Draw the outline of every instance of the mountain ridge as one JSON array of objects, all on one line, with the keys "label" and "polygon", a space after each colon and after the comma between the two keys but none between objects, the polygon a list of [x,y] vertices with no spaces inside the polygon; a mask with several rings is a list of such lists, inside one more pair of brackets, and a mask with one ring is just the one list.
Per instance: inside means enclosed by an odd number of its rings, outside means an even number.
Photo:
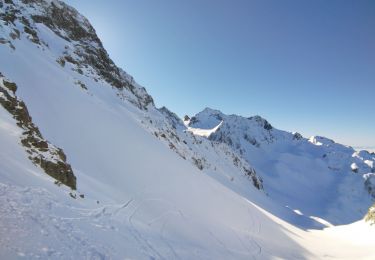
[{"label": "mountain ridge", "polygon": [[[215,109],[206,108],[185,122],[190,132],[199,134],[204,130],[216,129],[207,136],[210,141],[227,144],[249,163],[262,178],[265,191],[281,203],[310,215],[324,219],[333,224],[339,224],[350,223],[366,214],[368,207],[373,199],[374,162],[375,158],[372,154],[366,151],[356,151],[351,147],[341,145],[326,137],[316,136],[305,138],[297,133],[292,133],[276,129],[266,120],[258,116],[248,117],[233,115],[226,115]],[[352,201],[341,202],[334,198],[352,196]],[[300,203],[296,203],[295,194],[304,199]],[[340,216],[340,211],[345,212],[345,217]],[[319,201],[319,208],[313,205]],[[301,185],[303,189],[294,187]],[[326,198],[324,194],[332,194]],[[355,208],[356,213],[350,212]],[[350,192],[350,185],[354,189]],[[310,179],[314,184],[310,185]],[[279,185],[280,181],[285,185]],[[288,182],[293,183],[292,187]],[[305,165],[309,165],[309,170]]]},{"label": "mountain ridge", "polygon": [[[340,228],[332,225],[345,225],[345,233],[357,228],[365,235],[373,234],[373,229],[361,220],[371,201],[368,192],[373,192],[373,175],[367,171],[373,161],[373,156],[363,152],[349,154],[347,149],[321,138],[310,141],[299,135],[277,130],[261,117],[245,118],[208,111],[205,118],[198,116],[203,126],[217,123],[219,114],[221,124],[208,135],[195,134],[197,124],[188,125],[165,107],[156,108],[151,96],[127,74],[111,61],[88,21],[74,9],[57,0],[0,0],[0,69],[7,81],[16,83],[17,97],[25,103],[35,125],[50,143],[63,149],[77,181],[76,192],[65,186],[56,187],[54,179],[43,173],[43,168],[29,160],[27,150],[21,144],[22,130],[13,116],[4,107],[0,107],[0,140],[3,147],[0,151],[0,190],[1,212],[0,232],[9,235],[0,239],[0,257],[11,258],[25,256],[29,258],[88,258],[186,259],[197,258],[202,259],[231,258],[241,259],[302,258],[319,258],[329,253],[339,257],[372,257],[375,253],[369,250],[374,243],[370,238],[367,246],[359,247],[347,241],[336,242],[345,250],[338,252],[331,248],[331,242],[340,237]],[[325,193],[332,186],[332,192]]]}]

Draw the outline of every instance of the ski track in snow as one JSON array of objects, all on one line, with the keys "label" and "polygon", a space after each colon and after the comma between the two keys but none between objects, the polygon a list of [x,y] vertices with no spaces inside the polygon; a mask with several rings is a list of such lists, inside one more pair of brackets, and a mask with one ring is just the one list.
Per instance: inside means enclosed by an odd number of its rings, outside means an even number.
[{"label": "ski track in snow", "polygon": [[[28,258],[67,258],[66,252],[72,252],[71,258],[77,253],[81,253],[76,257],[87,259],[103,259],[111,257],[110,248],[104,247],[100,247],[98,243],[88,236],[85,231],[79,228],[79,222],[84,222],[89,221],[89,218],[84,216],[79,210],[63,205],[50,193],[43,189],[25,188],[0,184],[0,202],[2,206],[0,209],[0,233],[5,235],[0,236],[0,245],[2,252],[13,252],[20,256],[24,256]],[[73,215],[64,217],[55,213],[55,210],[62,210]],[[48,240],[59,241],[59,244],[54,247],[49,246]],[[33,244],[34,239],[38,239],[38,244]],[[25,240],[30,243],[25,245]],[[21,239],[22,243],[17,243]],[[42,241],[46,241],[44,245]],[[39,254],[34,253],[39,251]],[[35,208],[39,210],[32,210]]]},{"label": "ski track in snow", "polygon": [[[69,258],[92,259],[110,259],[117,255],[115,249],[104,243],[99,243],[100,237],[91,234],[105,232],[116,233],[118,237],[128,241],[130,235],[143,255],[151,259],[180,259],[178,253],[163,235],[163,230],[168,224],[167,220],[163,222],[158,238],[165,246],[163,252],[159,251],[152,241],[140,231],[134,218],[144,202],[156,201],[167,202],[159,199],[136,200],[132,199],[122,204],[107,205],[91,209],[77,207],[62,202],[55,196],[45,189],[41,188],[27,188],[0,183],[0,233],[7,234],[0,237],[0,251],[3,256],[9,256],[16,255],[32,259],[43,258],[64,259]],[[252,255],[254,259],[258,259],[262,251],[261,247],[248,232],[246,241],[240,238],[234,229],[232,234],[240,243],[245,251],[237,251],[235,255],[230,248],[216,236],[214,231],[207,230],[208,234],[217,245],[225,249],[230,257],[236,258],[236,254]],[[154,222],[161,221],[165,215],[176,215],[182,219],[186,218],[180,210],[168,210],[146,224],[151,226]],[[249,220],[260,235],[261,225],[253,219]],[[39,242],[36,246],[33,242],[34,238]],[[51,245],[51,241],[59,243]],[[90,232],[86,232],[89,226]],[[28,240],[29,244],[23,244]],[[71,251],[71,255],[66,254]]]},{"label": "ski track in snow", "polygon": [[[0,183],[0,203],[2,206],[0,209],[0,234],[7,234],[0,237],[0,244],[1,252],[13,252],[20,256],[24,256],[28,258],[67,258],[66,252],[72,252],[71,258],[76,257],[82,259],[108,259],[113,257],[113,249],[107,246],[97,246],[101,244],[94,237],[90,237],[82,227],[82,223],[93,226],[97,229],[104,231],[120,231],[113,225],[116,225],[114,218],[125,210],[132,200],[120,205],[108,205],[94,209],[77,208],[62,204],[59,200],[45,189],[25,188]],[[144,248],[144,255],[154,256],[159,259],[164,259],[141,234],[133,223],[132,218],[138,209],[129,214],[127,231],[132,232],[134,239]],[[45,246],[40,242],[38,243],[40,254],[35,254],[35,246],[32,242],[35,235],[39,236],[40,241],[45,241],[47,245],[49,239],[61,242],[55,247]],[[30,241],[30,245],[16,244],[21,237],[23,241]],[[62,214],[56,214],[56,210]],[[35,208],[39,210],[32,210]]]},{"label": "ski track in snow", "polygon": [[[7,259],[203,259],[314,259],[327,258],[350,259],[375,259],[375,229],[362,221],[348,225],[320,230],[307,230],[317,224],[313,219],[348,224],[361,218],[370,199],[363,187],[362,173],[370,177],[374,158],[366,152],[354,152],[349,148],[322,137],[313,137],[308,140],[293,134],[270,128],[267,121],[259,117],[245,118],[224,115],[219,111],[206,109],[195,117],[196,126],[184,126],[182,121],[166,109],[158,109],[151,104],[143,106],[148,93],[124,72],[119,72],[127,83],[132,82],[134,89],[117,89],[104,80],[91,65],[81,67],[68,60],[62,65],[56,61],[66,55],[80,62],[79,52],[85,52],[77,41],[66,41],[42,23],[33,23],[29,15],[42,13],[44,4],[61,6],[58,1],[36,1],[42,5],[32,8],[25,6],[21,0],[13,0],[34,27],[40,40],[47,44],[36,45],[24,30],[24,25],[18,19],[13,23],[7,24],[0,20],[0,36],[8,40],[13,29],[20,31],[20,37],[12,40],[13,49],[7,44],[0,44],[0,71],[6,78],[17,83],[17,96],[24,101],[35,123],[48,140],[64,149],[77,177],[78,189],[76,195],[85,194],[84,198],[71,199],[68,188],[54,185],[54,181],[29,160],[19,138],[22,132],[8,112],[0,105],[0,259]],[[259,172],[253,178],[264,177],[265,191],[256,189],[244,170],[253,166]],[[77,13],[76,19],[87,29],[86,19]],[[98,42],[87,40],[84,46],[98,48]],[[63,36],[68,36],[67,32],[60,30]],[[206,139],[213,136],[215,142]]]}]

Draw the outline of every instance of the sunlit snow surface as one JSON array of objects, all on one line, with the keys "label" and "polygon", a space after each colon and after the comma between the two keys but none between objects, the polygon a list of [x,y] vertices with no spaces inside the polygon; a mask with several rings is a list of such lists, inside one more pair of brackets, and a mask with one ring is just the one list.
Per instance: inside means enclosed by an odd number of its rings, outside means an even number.
[{"label": "sunlit snow surface", "polygon": [[[125,257],[140,259],[154,258],[159,259],[250,259],[294,259],[334,257],[341,259],[373,259],[374,228],[361,221],[350,225],[331,228],[321,231],[304,231],[293,226],[268,213],[210,178],[203,175],[168,151],[165,147],[150,143],[152,153],[163,153],[168,162],[169,167],[162,166],[164,161],[154,164],[156,171],[149,173],[136,171],[143,178],[137,178],[128,174],[121,183],[123,189],[117,190],[108,182],[98,182],[81,172],[77,172],[81,185],[80,191],[86,195],[84,199],[79,198],[75,200],[67,196],[67,189],[54,185],[52,180],[29,162],[14,133],[8,129],[0,128],[0,139],[7,149],[1,150],[0,185],[0,231],[7,236],[0,236],[0,254],[4,260],[18,257],[35,258],[108,258],[121,259]],[[11,126],[14,122],[0,107],[1,119]],[[140,158],[138,162],[143,159],[143,152],[135,152]],[[163,175],[157,170],[165,170]],[[141,138],[136,142],[143,142]]]},{"label": "sunlit snow surface", "polygon": [[[66,47],[73,48],[72,43],[58,37],[44,25],[38,24],[38,36],[48,44],[48,48],[35,45],[22,34],[19,40],[14,40],[15,51],[5,44],[0,44],[0,73],[18,85],[17,95],[26,103],[35,124],[39,127],[44,137],[64,150],[77,178],[77,194],[84,194],[84,198],[71,199],[67,187],[55,185],[53,180],[28,160],[26,152],[20,144],[20,135],[22,131],[8,113],[0,106],[0,259],[38,259],[281,259],[317,259],[326,258],[349,259],[375,259],[375,228],[360,220],[352,224],[327,228],[323,230],[311,230],[295,227],[304,225],[319,204],[303,207],[299,200],[313,201],[310,197],[303,198],[302,190],[293,188],[293,182],[301,183],[319,192],[318,185],[311,185],[316,181],[291,173],[292,179],[267,178],[268,168],[260,167],[259,174],[265,178],[265,191],[258,191],[231,166],[226,161],[229,157],[216,162],[220,169],[214,170],[214,165],[200,171],[189,161],[182,158],[151,133],[152,126],[145,124],[145,118],[157,120],[162,115],[151,105],[148,111],[141,111],[103,80],[96,81],[83,70],[83,75],[73,70],[69,62],[62,68],[56,61]],[[295,155],[283,154],[284,161],[274,164],[278,172],[289,169],[284,162],[295,160],[310,163],[313,159]],[[206,155],[212,165],[217,160],[219,151],[196,144],[194,152]],[[210,128],[201,127],[201,136],[208,136],[225,126],[217,124]],[[266,149],[253,160],[259,167],[263,162],[260,156],[275,154]],[[300,192],[293,201],[281,191],[291,189]],[[340,196],[351,190],[349,181],[341,191]],[[87,91],[76,85],[77,79],[87,85]],[[7,26],[0,30],[0,36],[8,36]],[[331,177],[324,177],[325,170],[318,175],[326,180]],[[131,96],[131,92],[123,91],[123,95]],[[341,200],[352,202],[351,196]],[[332,167],[336,164],[336,158],[332,158]],[[16,24],[17,28],[22,31],[22,25]],[[276,199],[278,192],[284,196]],[[295,204],[286,205],[287,201]]]},{"label": "sunlit snow surface", "polygon": [[222,122],[221,121],[218,125],[211,129],[207,129],[193,128],[188,126],[188,123],[190,122],[186,122],[187,127],[187,131],[191,132],[195,135],[199,136],[208,137],[213,133],[215,133],[220,126],[221,126]]},{"label": "sunlit snow surface", "polygon": [[217,110],[206,108],[186,122],[191,132],[199,132],[206,130],[210,132],[209,139],[215,142],[228,144],[246,159],[248,163],[254,167],[257,172],[264,180],[264,189],[273,202],[283,205],[295,213],[294,216],[289,217],[284,213],[280,213],[273,207],[268,207],[262,203],[261,205],[274,214],[300,227],[307,229],[347,224],[360,220],[366,213],[371,202],[371,197],[368,193],[367,188],[372,186],[374,167],[375,155],[364,151],[357,152],[353,148],[339,144],[325,137],[315,136],[307,139],[298,134],[286,132],[274,128],[266,121],[258,116],[247,118],[235,115],[226,115]]}]

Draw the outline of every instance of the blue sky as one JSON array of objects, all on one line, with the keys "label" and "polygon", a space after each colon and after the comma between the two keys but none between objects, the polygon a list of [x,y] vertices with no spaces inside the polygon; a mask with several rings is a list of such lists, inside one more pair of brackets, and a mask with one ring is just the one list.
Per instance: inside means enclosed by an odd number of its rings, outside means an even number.
[{"label": "blue sky", "polygon": [[164,105],[181,116],[185,114],[193,115],[206,107],[218,109],[225,113],[249,116],[257,114],[264,117],[277,128],[290,131],[297,131],[306,136],[323,135],[345,144],[356,146],[375,146],[375,1],[369,0],[294,0],[237,0],[233,1],[211,0],[111,0],[65,0],[90,20],[111,57],[119,66],[135,77],[136,81],[147,88],[158,106]]}]

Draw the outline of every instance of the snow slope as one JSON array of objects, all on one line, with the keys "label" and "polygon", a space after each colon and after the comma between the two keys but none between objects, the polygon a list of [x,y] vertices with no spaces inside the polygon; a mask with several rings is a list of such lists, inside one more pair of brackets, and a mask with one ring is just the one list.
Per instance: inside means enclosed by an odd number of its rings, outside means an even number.
[{"label": "snow slope", "polygon": [[[315,220],[324,219],[326,225],[330,223],[335,225],[342,224],[348,224],[363,218],[371,204],[374,187],[372,182],[373,178],[375,156],[366,151],[356,152],[353,148],[338,144],[329,139],[317,136],[306,139],[297,133],[290,133],[273,128],[266,120],[258,116],[247,118],[235,115],[226,115],[216,110],[207,108],[190,119],[189,130],[196,134],[197,129],[216,129],[207,137],[214,142],[225,143],[229,145],[251,164],[264,181],[264,189],[273,200],[293,210],[298,214],[307,216]],[[308,223],[295,223],[308,228],[314,228]]]},{"label": "snow slope", "polygon": [[[204,137],[192,134],[182,121],[165,108],[157,109],[148,93],[110,60],[89,22],[70,7],[61,2],[53,0],[9,0],[0,2],[0,71],[8,81],[16,83],[17,89],[15,93],[26,105],[34,123],[49,142],[63,149],[76,177],[77,191],[54,184],[55,180],[43,172],[42,168],[28,158],[28,153],[21,143],[23,131],[9,112],[0,105],[0,235],[0,250],[0,259],[34,258],[55,259],[239,259],[309,259],[333,256],[339,258],[374,258],[374,228],[361,221],[348,226],[309,231],[296,227],[298,221],[313,224],[308,217],[299,215],[285,207],[282,200],[275,200],[266,180],[260,178],[268,175],[257,169],[231,145],[225,142],[214,142]],[[360,243],[353,243],[350,235],[353,230],[366,239]],[[225,123],[216,129],[215,135]]]}]

